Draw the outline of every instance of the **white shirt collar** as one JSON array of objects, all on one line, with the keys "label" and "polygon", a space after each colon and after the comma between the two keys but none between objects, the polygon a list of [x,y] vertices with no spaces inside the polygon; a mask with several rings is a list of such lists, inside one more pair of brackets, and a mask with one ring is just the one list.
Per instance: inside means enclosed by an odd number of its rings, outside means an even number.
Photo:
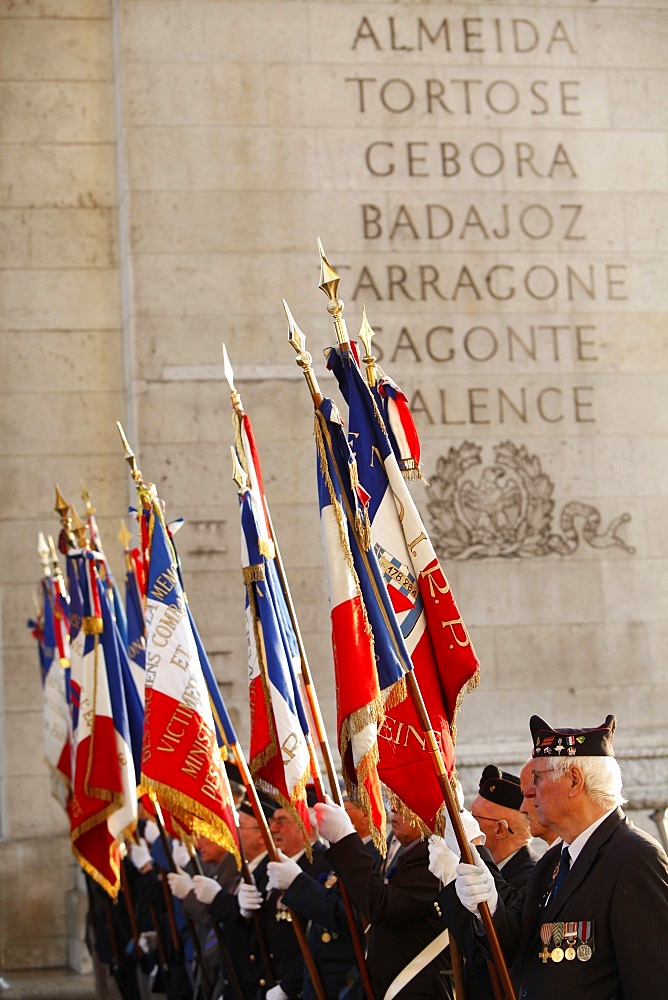
[{"label": "white shirt collar", "polygon": [[577,836],[568,847],[570,857],[572,866],[585,846],[588,840],[595,830],[611,815],[616,812],[617,806],[614,806]]},{"label": "white shirt collar", "polygon": [[497,869],[502,870],[505,865],[517,854],[520,849],[518,847],[518,850],[514,852],[497,864]]}]

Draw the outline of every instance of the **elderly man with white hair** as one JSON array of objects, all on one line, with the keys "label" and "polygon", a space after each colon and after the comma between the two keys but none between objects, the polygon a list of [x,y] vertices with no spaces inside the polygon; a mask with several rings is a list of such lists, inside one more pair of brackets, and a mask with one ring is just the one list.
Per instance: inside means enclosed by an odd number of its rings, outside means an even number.
[{"label": "elderly man with white hair", "polygon": [[612,751],[616,719],[610,714],[602,726],[586,729],[552,729],[537,715],[529,720],[533,741],[532,784],[525,789],[525,797],[534,799],[539,820],[560,838],[538,863],[524,893],[513,899],[474,852],[475,865],[456,865],[455,891],[462,905],[474,915],[478,932],[484,940],[478,905],[488,903],[519,1000],[562,1000],[566,997],[594,1000],[628,1000],[664,996],[668,982],[668,859],[658,842],[632,825],[620,808],[623,800],[621,773]]}]

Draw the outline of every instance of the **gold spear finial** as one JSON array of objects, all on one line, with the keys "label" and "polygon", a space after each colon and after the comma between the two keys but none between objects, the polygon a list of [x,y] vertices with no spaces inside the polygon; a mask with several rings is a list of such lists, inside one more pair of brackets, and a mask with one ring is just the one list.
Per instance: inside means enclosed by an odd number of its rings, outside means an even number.
[{"label": "gold spear finial", "polygon": [[81,496],[85,506],[85,511],[88,516],[92,516],[96,514],[96,509],[92,504],[91,494],[87,489],[83,481],[80,481],[81,489]]},{"label": "gold spear finial", "polygon": [[123,445],[125,454],[124,457],[130,468],[132,477],[138,487],[143,485],[143,479],[141,473],[136,464],[136,457],[130,446],[120,421],[117,421],[117,426]]},{"label": "gold spear finial", "polygon": [[239,492],[246,491],[249,483],[248,476],[239,461],[236,449],[232,444],[230,448],[232,458],[233,472],[233,479],[237,485]]},{"label": "gold spear finial", "polygon": [[49,547],[42,531],[38,532],[38,542],[37,551],[42,568],[43,576],[48,577],[52,576]]},{"label": "gold spear finial", "polygon": [[362,314],[362,320],[358,336],[359,341],[362,343],[366,353],[362,360],[366,367],[367,382],[369,386],[374,386],[377,381],[376,359],[371,350],[372,341],[375,334],[367,319],[365,308],[363,305]]},{"label": "gold spear finial", "polygon": [[225,343],[222,344],[224,374],[229,386],[232,405],[235,410],[241,409],[241,398],[234,385],[234,374],[232,366],[230,362]]},{"label": "gold spear finial", "polygon": [[117,537],[123,547],[124,551],[128,551],[129,550],[132,537],[132,532],[128,529],[124,519],[121,519],[121,528]]},{"label": "gold spear finial", "polygon": [[53,538],[50,534],[48,537],[48,543],[53,574],[57,576],[62,576],[58,556],[58,555]]},{"label": "gold spear finial", "polygon": [[330,265],[325,255],[321,240],[318,236],[318,247],[320,255],[321,265],[319,288],[326,294],[329,300],[327,308],[332,317],[337,337],[337,341],[340,345],[349,344],[349,338],[343,314],[344,302],[338,298],[338,289],[340,278],[337,272]]},{"label": "gold spear finial", "polygon": [[294,319],[285,299],[283,299],[283,305],[288,322],[289,332],[289,342],[297,354],[296,362],[302,370],[315,404],[318,405],[323,399],[314,373],[312,369],[312,356],[306,349],[306,338]]},{"label": "gold spear finial", "polygon": [[59,488],[59,484],[55,483],[56,499],[54,509],[59,515],[62,522],[69,514],[70,505],[64,498]]},{"label": "gold spear finial", "polygon": [[321,261],[320,280],[319,287],[327,294],[330,299],[336,298],[337,296],[340,277],[327,260],[320,237],[317,237],[317,243]]},{"label": "gold spear finial", "polygon": [[124,550],[126,567],[130,573],[133,569],[132,558],[130,550],[132,535],[131,531],[128,529],[124,519],[121,519],[121,528],[117,537],[120,542]]},{"label": "gold spear finial", "polygon": [[70,516],[70,504],[66,501],[61,492],[58,484],[55,484],[56,500],[54,509],[58,514],[67,546],[70,547],[75,544],[75,539],[72,530],[72,524]]},{"label": "gold spear finial", "polygon": [[147,509],[153,506],[155,501],[157,501],[157,491],[154,484],[145,482],[141,472],[137,466],[135,455],[130,446],[121,424],[118,420],[117,426],[124,448],[125,454],[125,458],[130,468],[132,477],[137,488],[142,503]]},{"label": "gold spear finial", "polygon": [[72,513],[71,520],[71,524],[78,546],[83,549],[88,547],[88,541],[86,538],[86,524],[80,517],[75,507],[72,504],[71,509]]}]

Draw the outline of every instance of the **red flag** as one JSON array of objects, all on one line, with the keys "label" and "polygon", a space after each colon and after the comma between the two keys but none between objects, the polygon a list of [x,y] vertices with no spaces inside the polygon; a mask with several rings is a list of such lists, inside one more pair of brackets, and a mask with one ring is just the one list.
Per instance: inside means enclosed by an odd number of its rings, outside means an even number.
[{"label": "red flag", "polygon": [[316,408],[315,434],[318,451],[318,483],[322,533],[330,603],[337,698],[337,725],[343,775],[352,799],[360,804],[369,817],[373,838],[380,850],[384,850],[385,809],[382,799],[378,769],[380,738],[386,715],[406,699],[405,675],[413,666],[399,627],[371,541],[367,507],[369,497],[358,482],[356,465],[338,409],[330,399],[324,399]]},{"label": "red flag", "polygon": [[[477,675],[478,662],[467,632],[396,459],[387,428],[362,377],[353,352],[331,348],[327,357],[349,406],[350,433],[356,456],[360,481],[370,495],[369,510],[372,540],[390,598],[410,654],[415,675],[449,775],[453,771],[455,760],[451,730],[461,689]],[[443,793],[413,700],[406,699],[387,712],[379,737],[379,776],[391,792],[432,831],[440,827],[443,813]],[[413,476],[418,464],[414,458],[407,470]],[[412,455],[416,452],[415,434],[411,436]]]}]

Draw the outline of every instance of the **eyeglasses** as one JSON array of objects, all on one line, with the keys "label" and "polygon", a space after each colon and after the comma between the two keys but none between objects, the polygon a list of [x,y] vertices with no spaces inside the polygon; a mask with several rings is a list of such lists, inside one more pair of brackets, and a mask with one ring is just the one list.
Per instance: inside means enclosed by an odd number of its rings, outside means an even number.
[{"label": "eyeglasses", "polygon": [[554,772],[555,768],[551,767],[547,767],[538,771],[532,769],[531,773],[534,786],[538,785],[542,775],[544,775],[549,772]]},{"label": "eyeglasses", "polygon": [[288,816],[284,816],[280,817],[273,816],[270,821],[270,826],[272,825],[281,827],[295,822],[294,818]]},{"label": "eyeglasses", "polygon": [[509,833],[513,834],[514,832],[508,823],[506,819],[495,817],[490,817],[479,814],[472,813],[473,818],[477,820],[485,820],[491,822],[501,822],[506,824]]}]

